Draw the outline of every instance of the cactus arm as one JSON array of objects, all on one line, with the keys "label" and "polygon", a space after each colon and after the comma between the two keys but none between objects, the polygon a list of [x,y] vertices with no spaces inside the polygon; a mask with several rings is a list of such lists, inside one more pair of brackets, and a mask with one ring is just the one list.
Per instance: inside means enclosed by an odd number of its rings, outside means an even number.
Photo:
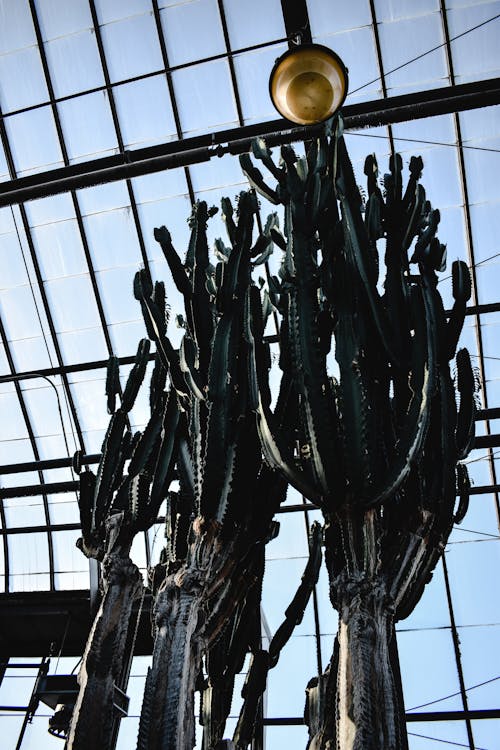
[{"label": "cactus arm", "polygon": [[252,656],[249,670],[242,690],[243,704],[233,738],[235,745],[238,750],[246,748],[252,739],[259,703],[266,686],[268,672],[278,663],[280,652],[288,641],[296,625],[300,623],[311,594],[318,578],[322,559],[321,547],[322,529],[321,525],[315,522],[311,528],[309,540],[309,557],[298,589],[286,611],[285,619],[274,635],[270,645],[269,652],[265,650],[255,650]]},{"label": "cactus arm", "polygon": [[432,292],[424,282],[423,297],[425,312],[422,310],[421,316],[426,320],[423,325],[418,313],[414,317],[415,330],[411,389],[413,393],[404,427],[398,441],[397,456],[390,467],[383,485],[377,489],[370,499],[370,505],[377,506],[395,494],[409,475],[412,467],[419,455],[428,429],[431,397],[434,389],[436,361],[435,357],[436,347],[434,336],[435,321]]},{"label": "cactus arm", "polygon": [[285,611],[285,619],[272,638],[269,648],[270,663],[271,667],[276,666],[281,651],[290,638],[296,625],[300,624],[313,589],[317,582],[322,560],[321,545],[323,530],[320,524],[315,521],[311,527],[309,541],[309,557],[299,586],[290,604]]},{"label": "cactus arm", "polygon": [[200,400],[205,400],[203,392],[203,386],[198,368],[197,348],[195,342],[186,334],[182,339],[179,351],[179,362],[181,371],[183,372],[188,386],[194,397]]},{"label": "cactus arm", "polygon": [[102,455],[97,474],[94,497],[94,509],[92,526],[96,530],[100,528],[104,522],[112,500],[112,496],[111,489],[115,466],[119,455],[122,438],[126,422],[126,415],[123,410],[119,409],[112,416],[102,446]]},{"label": "cactus arm", "polygon": [[[245,313],[245,328],[244,335],[249,350],[248,356],[249,399],[251,407],[257,415],[257,426],[265,459],[271,468],[279,471],[290,483],[294,487],[310,500],[319,499],[316,490],[295,467],[292,457],[282,444],[280,437],[280,430],[276,424],[268,404],[267,399],[263,402],[261,395],[265,390],[267,382],[259,379],[259,371],[265,377],[262,371],[262,363],[257,364],[256,353],[256,344],[252,328],[252,321],[250,296],[251,292],[248,289]],[[280,387],[280,395],[291,387],[291,383],[283,376]]]},{"label": "cactus arm", "polygon": [[112,414],[115,412],[116,404],[116,396],[119,392],[120,385],[119,382],[119,367],[118,358],[111,355],[108,361],[106,381],[105,391],[107,398],[107,408],[108,414]]},{"label": "cactus arm", "polygon": [[192,291],[188,276],[177,253],[172,244],[170,233],[164,225],[159,228],[154,228],[154,234],[155,240],[160,244],[171,273],[174,282],[178,290],[183,296],[185,300],[190,300]]},{"label": "cactus arm", "polygon": [[254,166],[250,157],[248,154],[241,154],[239,158],[241,167],[251,186],[261,195],[272,204],[278,205],[280,202],[277,192],[267,185],[260,170]]},{"label": "cactus arm", "polygon": [[470,361],[470,357],[467,349],[461,349],[457,354],[457,386],[460,397],[460,404],[457,419],[456,435],[457,453],[458,460],[463,460],[469,453],[473,446],[475,435],[475,416],[476,410],[474,394],[476,389],[473,372]]},{"label": "cactus arm", "polygon": [[132,476],[147,468],[154,451],[157,446],[161,429],[163,409],[164,407],[163,403],[159,403],[156,407],[141,436],[137,443],[131,456],[128,471],[129,475]]},{"label": "cactus arm", "polygon": [[122,398],[122,409],[128,413],[133,408],[139,389],[143,381],[149,359],[150,344],[149,340],[145,338],[140,341],[136,355],[134,365],[129,374]]},{"label": "cactus arm", "polygon": [[148,335],[155,341],[158,354],[163,365],[170,373],[172,384],[182,402],[186,400],[187,396],[187,387],[180,367],[178,355],[173,348],[168,338],[164,333],[165,324],[162,315],[149,295],[147,284],[144,283],[145,277],[144,271],[141,271],[136,274],[134,282],[134,296],[140,301]]},{"label": "cactus arm", "polygon": [[169,394],[166,408],[163,416],[160,445],[158,449],[156,462],[154,467],[153,478],[149,499],[144,513],[146,530],[155,521],[161,504],[165,498],[169,487],[172,480],[176,458],[177,434],[179,419],[179,411],[177,402],[173,395]]},{"label": "cactus arm", "polygon": [[447,357],[450,361],[454,356],[465,318],[466,305],[471,297],[471,280],[469,271],[465,262],[461,261],[454,261],[452,265],[452,290],[454,299],[454,303],[446,329],[446,340]]},{"label": "cactus arm", "polygon": [[467,468],[465,464],[457,464],[457,490],[459,498],[459,503],[454,518],[454,523],[459,524],[463,521],[467,512],[469,506],[470,492],[470,481]]},{"label": "cactus arm", "polygon": [[371,282],[366,268],[365,257],[367,253],[368,238],[359,211],[353,210],[352,206],[359,202],[359,192],[356,185],[352,168],[342,137],[338,142],[339,159],[338,164],[338,174],[336,182],[337,195],[342,207],[342,220],[344,228],[344,236],[346,248],[350,261],[354,263],[360,278],[371,313],[383,347],[391,363],[399,367],[400,356],[393,348],[393,337],[386,314],[375,286]]}]

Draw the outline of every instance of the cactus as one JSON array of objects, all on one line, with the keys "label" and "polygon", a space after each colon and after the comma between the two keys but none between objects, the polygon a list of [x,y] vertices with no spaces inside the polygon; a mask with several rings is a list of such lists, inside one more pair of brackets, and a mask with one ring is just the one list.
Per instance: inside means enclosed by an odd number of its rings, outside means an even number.
[{"label": "cactus", "polygon": [[[221,211],[230,244],[218,240],[215,246],[216,268],[210,263],[205,228],[213,211],[203,202],[196,203],[190,220],[191,236],[184,264],[181,260],[165,226],[155,230],[155,237],[161,246],[176,285],[184,300],[184,335],[178,352],[170,344],[148,275],[144,271],[137,273],[133,291],[140,302],[149,336],[154,340],[159,358],[170,379],[180,412],[177,466],[180,492],[170,494],[167,501],[166,544],[160,563],[152,573],[154,649],[152,665],[147,677],[137,749],[185,750],[194,746],[193,696],[197,686],[203,691],[204,746],[209,748],[221,739],[231,702],[232,685],[250,638],[245,632],[248,620],[254,623],[263,569],[263,548],[277,528],[271,519],[287,488],[262,461],[260,444],[249,389],[248,377],[251,348],[242,333],[247,314],[252,267],[265,261],[270,251],[272,218],[254,244],[253,225],[257,204],[252,192],[240,193],[236,212],[228,199],[222,199]],[[206,657],[207,676],[200,688],[201,658]],[[266,345],[260,341],[259,354],[267,361]],[[271,400],[266,390],[266,404]]]},{"label": "cactus", "polygon": [[[322,509],[326,521],[325,542],[332,603],[339,613],[338,658],[311,689],[311,749],[334,745],[345,750],[379,747],[396,750],[403,747],[402,713],[388,656],[394,621],[407,616],[416,605],[446,543],[454,521],[463,518],[467,505],[468,483],[465,466],[458,467],[460,503],[455,515],[457,464],[469,452],[474,436],[474,380],[466,350],[457,354],[458,414],[449,362],[454,357],[472,285],[466,264],[456,261],[452,267],[454,305],[448,320],[437,287],[437,272],[444,270],[447,252],[436,236],[440,212],[432,209],[419,182],[424,163],[419,157],[411,159],[409,184],[403,192],[401,156],[393,156],[384,182],[385,196],[378,186],[378,168],[374,155],[364,162],[369,194],[364,209],[342,135],[341,118],[328,122],[324,136],[311,144],[306,157],[298,159],[291,147],[283,145],[279,167],[261,140],[254,145],[253,157],[261,161],[278,185],[271,186],[247,153],[240,163],[256,191],[284,207],[284,237],[274,229],[273,237],[284,253],[279,277],[270,283],[269,298],[282,315],[280,336],[282,380],[280,398],[288,401],[286,421],[271,412],[267,395],[267,362],[259,346],[263,331],[257,303],[249,301],[244,333],[251,350],[249,378],[251,396],[264,455],[268,464]],[[377,291],[380,268],[377,240],[385,239],[385,292]],[[330,376],[327,356],[333,345],[340,378]],[[249,299],[258,293],[251,288]]]},{"label": "cactus", "polygon": [[[97,747],[105,749],[111,746],[114,717],[114,687],[122,682],[127,635],[134,602],[143,590],[142,578],[137,567],[128,556],[135,534],[152,526],[170,483],[175,462],[179,414],[176,398],[156,388],[150,420],[143,433],[132,437],[127,427],[127,416],[133,406],[144,377],[151,344],[144,338],[139,345],[134,365],[127,380],[120,407],[116,410],[116,397],[119,392],[118,361],[112,356],[109,361],[106,383],[107,404],[111,418],[102,448],[102,455],[96,476],[89,469],[81,471],[81,456],[75,455],[74,466],[80,471],[80,489],[79,502],[82,536],[76,544],[86,556],[102,562],[102,600],[87,642],[78,679],[80,687],[70,727],[67,745],[70,749]],[[129,463],[126,472],[123,467],[128,459]]]}]

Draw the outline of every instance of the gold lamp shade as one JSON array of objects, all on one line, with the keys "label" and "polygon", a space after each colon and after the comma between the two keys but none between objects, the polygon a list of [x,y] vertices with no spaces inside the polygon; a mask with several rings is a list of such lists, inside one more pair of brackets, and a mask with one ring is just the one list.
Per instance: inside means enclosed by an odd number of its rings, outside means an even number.
[{"label": "gold lamp shade", "polygon": [[304,125],[320,123],[330,117],[343,105],[348,89],[348,72],[341,59],[329,48],[315,44],[305,44],[289,50],[277,59],[270,76],[269,86],[271,98],[275,107],[283,117],[295,123]]}]

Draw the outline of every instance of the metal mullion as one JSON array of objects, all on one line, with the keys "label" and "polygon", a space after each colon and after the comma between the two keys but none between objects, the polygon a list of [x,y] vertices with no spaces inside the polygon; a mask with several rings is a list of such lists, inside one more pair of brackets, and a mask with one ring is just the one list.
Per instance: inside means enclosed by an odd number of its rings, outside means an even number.
[{"label": "metal mullion", "polygon": [[[29,0],[30,9],[46,84],[48,91],[57,134],[65,166],[69,166],[70,162],[61,121],[55,100],[53,85],[40,27],[39,21],[34,0]],[[71,196],[89,273],[104,337],[109,354],[113,355],[113,349],[108,329],[103,306],[98,287],[95,272],[78,199],[75,190],[71,190]]]},{"label": "metal mullion", "polygon": [[[369,0],[372,19],[372,26],[374,37],[381,84],[384,99],[388,99],[387,89],[385,79],[384,69],[378,28],[378,24],[374,0]],[[393,157],[395,154],[395,150],[393,136],[392,127],[389,123],[388,127],[388,131],[390,144],[391,154]]]},{"label": "metal mullion", "polygon": [[448,605],[454,650],[463,707],[465,714],[465,720],[470,750],[474,750],[475,746],[473,736],[471,720],[467,715],[469,711],[468,700],[465,685],[460,650],[460,641],[454,615],[454,611],[451,591],[445,553],[443,553],[442,558],[447,601]]},{"label": "metal mullion", "polygon": [[[35,461],[40,461],[40,456],[29,413],[26,405],[21,387],[19,381],[14,381],[14,385],[18,398],[21,410],[30,441]],[[47,531],[49,562],[49,573],[50,589],[55,591],[54,551],[52,535],[49,530],[50,522],[50,515],[48,499],[46,492],[42,491],[41,494],[43,499],[44,513]],[[3,322],[0,316],[0,337],[4,347],[7,360],[11,372],[15,374],[15,366]],[[8,532],[4,540],[5,577],[6,575],[5,592],[9,592],[9,578],[10,574],[8,550]],[[8,529],[4,510],[3,497],[0,502],[1,507],[0,511],[4,528]],[[37,471],[40,484],[43,488],[45,482],[42,470]]]},{"label": "metal mullion", "polygon": [[217,0],[225,44],[233,89],[239,124],[241,126],[243,125],[244,121],[241,103],[235,69],[231,48],[223,2],[222,0]]},{"label": "metal mullion", "polygon": [[[58,363],[61,368],[64,365],[49,305],[39,264],[31,234],[30,227],[24,204],[20,203],[19,208],[29,250],[35,273],[39,291],[44,309]],[[67,377],[62,371],[61,376],[65,391],[65,395],[80,443],[80,448],[85,452],[84,440],[74,402]],[[11,179],[16,179],[17,174],[7,133],[2,119],[0,109],[0,138],[2,142],[7,163]]]},{"label": "metal mullion", "polygon": [[[465,216],[467,243],[470,261],[473,284],[473,301],[478,305],[478,291],[473,239],[466,172],[461,130],[459,115],[456,111],[453,115],[457,141],[457,147]],[[484,362],[484,351],[480,316],[477,312],[475,316],[476,337],[478,348],[480,378],[485,409],[489,408],[488,403]],[[440,0],[440,6],[443,28],[446,44],[445,48],[450,77],[450,83],[455,86],[455,79],[447,17],[447,13],[444,0]],[[497,485],[497,477],[492,448],[489,448],[489,467],[491,480],[493,485]],[[498,527],[500,531],[500,493],[494,492]],[[491,435],[491,425],[488,418],[485,425],[487,435]]]},{"label": "metal mullion", "polygon": [[[107,62],[94,0],[89,0],[89,3],[100,60],[106,86],[106,91],[109,98],[110,107],[119,149],[121,153],[125,152],[123,139],[114,97],[114,92],[111,84]],[[133,187],[130,178],[125,179],[127,187],[132,213],[140,247],[141,254],[145,269],[149,272],[149,263],[142,228],[139,217]]]},{"label": "metal mullion", "polygon": [[[169,92],[176,129],[179,140],[183,140],[183,134],[173,82],[171,69],[169,65],[168,54],[162,29],[160,13],[157,0],[152,0],[153,12],[160,46],[166,77],[167,85]],[[194,205],[195,201],[195,196],[190,171],[188,166],[184,166],[184,170],[191,204]]]}]

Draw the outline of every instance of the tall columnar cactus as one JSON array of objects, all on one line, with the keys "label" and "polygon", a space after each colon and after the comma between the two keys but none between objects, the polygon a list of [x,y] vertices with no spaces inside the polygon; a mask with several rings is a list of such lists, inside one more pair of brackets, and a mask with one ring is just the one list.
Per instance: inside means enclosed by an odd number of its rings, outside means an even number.
[{"label": "tall columnar cactus", "polygon": [[[119,406],[116,410],[116,397],[119,391],[118,360],[113,357],[109,360],[106,388],[111,419],[102,447],[102,456],[96,477],[89,469],[81,471],[80,455],[75,455],[75,467],[80,474],[80,492],[79,501],[82,535],[77,544],[86,556],[102,562],[102,600],[87,642],[78,678],[80,687],[67,740],[67,750],[111,747],[114,714],[115,684],[119,686],[126,655],[125,650],[133,603],[141,593],[143,586],[140,572],[129,556],[132,543],[136,534],[147,529],[153,524],[172,479],[177,450],[177,430],[179,414],[176,398],[159,387],[152,392],[151,417],[144,431],[133,436],[127,427],[127,415],[132,408],[146,371],[150,346],[149,341],[145,339],[140,342],[135,362],[127,381]],[[165,295],[159,284],[156,290],[157,302]]]},{"label": "tall columnar cactus", "polygon": [[[155,231],[175,283],[184,298],[185,314],[177,320],[186,329],[178,352],[171,346],[147,274],[138,272],[135,282],[135,296],[140,302],[149,335],[170,378],[180,408],[178,465],[179,493],[170,493],[167,505],[167,543],[161,564],[154,570],[154,627],[155,641],[152,666],[147,677],[138,740],[139,750],[185,750],[195,745],[193,700],[195,687],[203,690],[203,713],[205,725],[205,747],[213,747],[221,738],[230,705],[232,681],[252,635],[248,630],[248,618],[258,612],[259,582],[263,571],[263,545],[275,534],[277,525],[272,522],[273,513],[283,499],[287,484],[263,464],[256,423],[249,397],[248,379],[250,344],[242,335],[248,311],[251,269],[269,254],[271,218],[265,233],[252,245],[252,231],[256,202],[252,193],[241,193],[235,217],[231,203],[223,198],[222,211],[229,238],[228,247],[220,239],[216,244],[217,266],[210,265],[205,226],[212,212],[203,201],[195,205],[191,219],[191,237],[185,263],[180,260],[165,226]],[[200,677],[204,654],[206,678]],[[263,397],[267,406],[270,399],[267,388]],[[258,292],[252,303],[261,306]],[[261,316],[256,324],[262,328]]]},{"label": "tall columnar cactus", "polygon": [[[276,165],[262,139],[253,143],[253,154],[278,182],[272,189],[248,154],[241,157],[242,166],[253,186],[272,202],[285,205],[284,237],[274,226],[270,232],[284,254],[279,278],[272,279],[270,297],[282,314],[280,366],[283,372],[280,401],[287,401],[286,420],[278,424],[263,393],[267,387],[267,363],[252,349],[250,376],[252,405],[255,411],[266,461],[307,497],[320,505],[326,519],[326,557],[332,603],[339,613],[338,656],[313,693],[309,748],[339,747],[343,750],[402,749],[404,733],[389,653],[394,622],[412,612],[442,552],[454,522],[458,477],[461,517],[466,506],[468,482],[465,466],[456,464],[469,452],[474,432],[474,380],[467,350],[458,351],[456,384],[460,395],[458,410],[449,364],[455,353],[472,285],[465,262],[452,263],[454,306],[448,318],[438,291],[436,271],[445,269],[445,249],[436,236],[440,213],[432,208],[419,181],[423,165],[421,158],[411,158],[409,182],[403,192],[401,156],[392,156],[381,194],[375,157],[367,157],[368,198],[364,207],[337,119],[334,132],[312,143],[306,158],[298,158],[288,145],[281,148],[281,165]],[[261,331],[259,316],[250,315],[246,320],[246,339],[257,344]],[[379,258],[377,240],[385,239],[385,277],[383,294],[379,293]],[[332,347],[340,377],[332,377],[327,364]]]}]

